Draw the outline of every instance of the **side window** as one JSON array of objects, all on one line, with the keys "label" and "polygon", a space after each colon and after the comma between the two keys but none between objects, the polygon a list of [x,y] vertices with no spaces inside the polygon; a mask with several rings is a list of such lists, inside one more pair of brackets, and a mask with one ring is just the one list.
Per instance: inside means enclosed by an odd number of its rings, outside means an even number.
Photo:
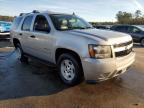
[{"label": "side window", "polygon": [[116,30],[116,26],[113,26],[109,29],[113,30]]},{"label": "side window", "polygon": [[22,17],[18,17],[16,18],[15,18],[12,25],[12,29],[17,29],[22,19]]},{"label": "side window", "polygon": [[127,27],[125,26],[119,26],[115,28],[117,29],[115,30],[122,32],[127,32]]},{"label": "side window", "polygon": [[36,18],[34,24],[33,30],[39,32],[45,32],[49,33],[50,31],[50,27],[47,20],[45,16],[41,15],[40,15],[36,16]]},{"label": "side window", "polygon": [[116,27],[115,28],[116,31],[121,31],[122,29],[122,27],[120,26],[118,26]]},{"label": "side window", "polygon": [[22,27],[22,30],[25,31],[30,31],[31,24],[32,22],[33,16],[27,16],[24,20]]},{"label": "side window", "polygon": [[129,27],[129,32],[132,33],[141,33],[141,30],[135,27]]}]

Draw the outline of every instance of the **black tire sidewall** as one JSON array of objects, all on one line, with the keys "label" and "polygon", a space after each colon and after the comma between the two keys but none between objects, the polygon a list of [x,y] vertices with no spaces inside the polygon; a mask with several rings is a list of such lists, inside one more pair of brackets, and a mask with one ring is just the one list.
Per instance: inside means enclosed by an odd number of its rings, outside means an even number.
[{"label": "black tire sidewall", "polygon": [[17,44],[16,45],[16,49],[19,48],[21,52],[21,57],[24,55],[23,52],[21,45],[19,43]]},{"label": "black tire sidewall", "polygon": [[144,37],[143,40],[142,38],[140,43],[143,48],[144,46],[144,44],[143,46],[142,41],[144,41]]},{"label": "black tire sidewall", "polygon": [[27,63],[28,65],[28,57],[25,56],[21,46],[19,43],[16,45],[16,49],[19,48],[21,52],[21,56],[20,61],[23,63]]},{"label": "black tire sidewall", "polygon": [[[74,85],[80,82],[81,76],[80,72],[81,73],[80,65],[79,64],[73,56],[74,55],[66,54],[62,54],[59,58],[57,62],[58,67],[59,71],[59,75],[61,79],[65,84],[70,85]],[[75,68],[75,74],[74,78],[70,81],[66,80],[62,74],[61,71],[61,62],[64,60],[68,60],[72,61],[73,64]]]}]

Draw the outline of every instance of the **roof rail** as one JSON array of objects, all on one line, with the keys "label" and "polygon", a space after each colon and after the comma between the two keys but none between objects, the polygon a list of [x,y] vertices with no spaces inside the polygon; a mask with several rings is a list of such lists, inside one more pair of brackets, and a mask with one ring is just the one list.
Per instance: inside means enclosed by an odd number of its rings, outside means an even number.
[{"label": "roof rail", "polygon": [[41,13],[37,10],[33,10],[32,12],[28,13],[20,13],[19,17],[20,16],[27,15],[33,13]]},{"label": "roof rail", "polygon": [[32,13],[41,13],[37,10],[33,10]]},{"label": "roof rail", "polygon": [[20,13],[19,17],[20,16],[21,16],[29,14],[30,13]]}]

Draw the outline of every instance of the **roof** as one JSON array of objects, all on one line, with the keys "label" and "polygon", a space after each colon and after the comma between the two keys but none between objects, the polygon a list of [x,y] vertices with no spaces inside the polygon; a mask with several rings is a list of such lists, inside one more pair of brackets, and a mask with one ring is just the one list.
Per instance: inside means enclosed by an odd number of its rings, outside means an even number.
[{"label": "roof", "polygon": [[73,15],[71,14],[63,13],[50,11],[46,10],[48,11],[43,11],[33,10],[32,12],[28,13],[20,13],[19,17],[20,16],[24,16],[25,15],[38,13],[42,13],[55,14],[60,14]]}]

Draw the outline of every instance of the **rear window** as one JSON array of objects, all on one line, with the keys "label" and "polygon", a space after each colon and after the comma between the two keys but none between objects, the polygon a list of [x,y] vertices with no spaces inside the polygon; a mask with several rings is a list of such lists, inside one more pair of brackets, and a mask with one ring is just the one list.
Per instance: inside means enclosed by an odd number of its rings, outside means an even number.
[{"label": "rear window", "polygon": [[31,24],[32,22],[33,16],[27,16],[24,21],[22,26],[22,30],[25,31],[30,31]]},{"label": "rear window", "polygon": [[22,19],[22,17],[17,17],[16,19],[15,17],[12,27],[13,29],[17,29]]}]

